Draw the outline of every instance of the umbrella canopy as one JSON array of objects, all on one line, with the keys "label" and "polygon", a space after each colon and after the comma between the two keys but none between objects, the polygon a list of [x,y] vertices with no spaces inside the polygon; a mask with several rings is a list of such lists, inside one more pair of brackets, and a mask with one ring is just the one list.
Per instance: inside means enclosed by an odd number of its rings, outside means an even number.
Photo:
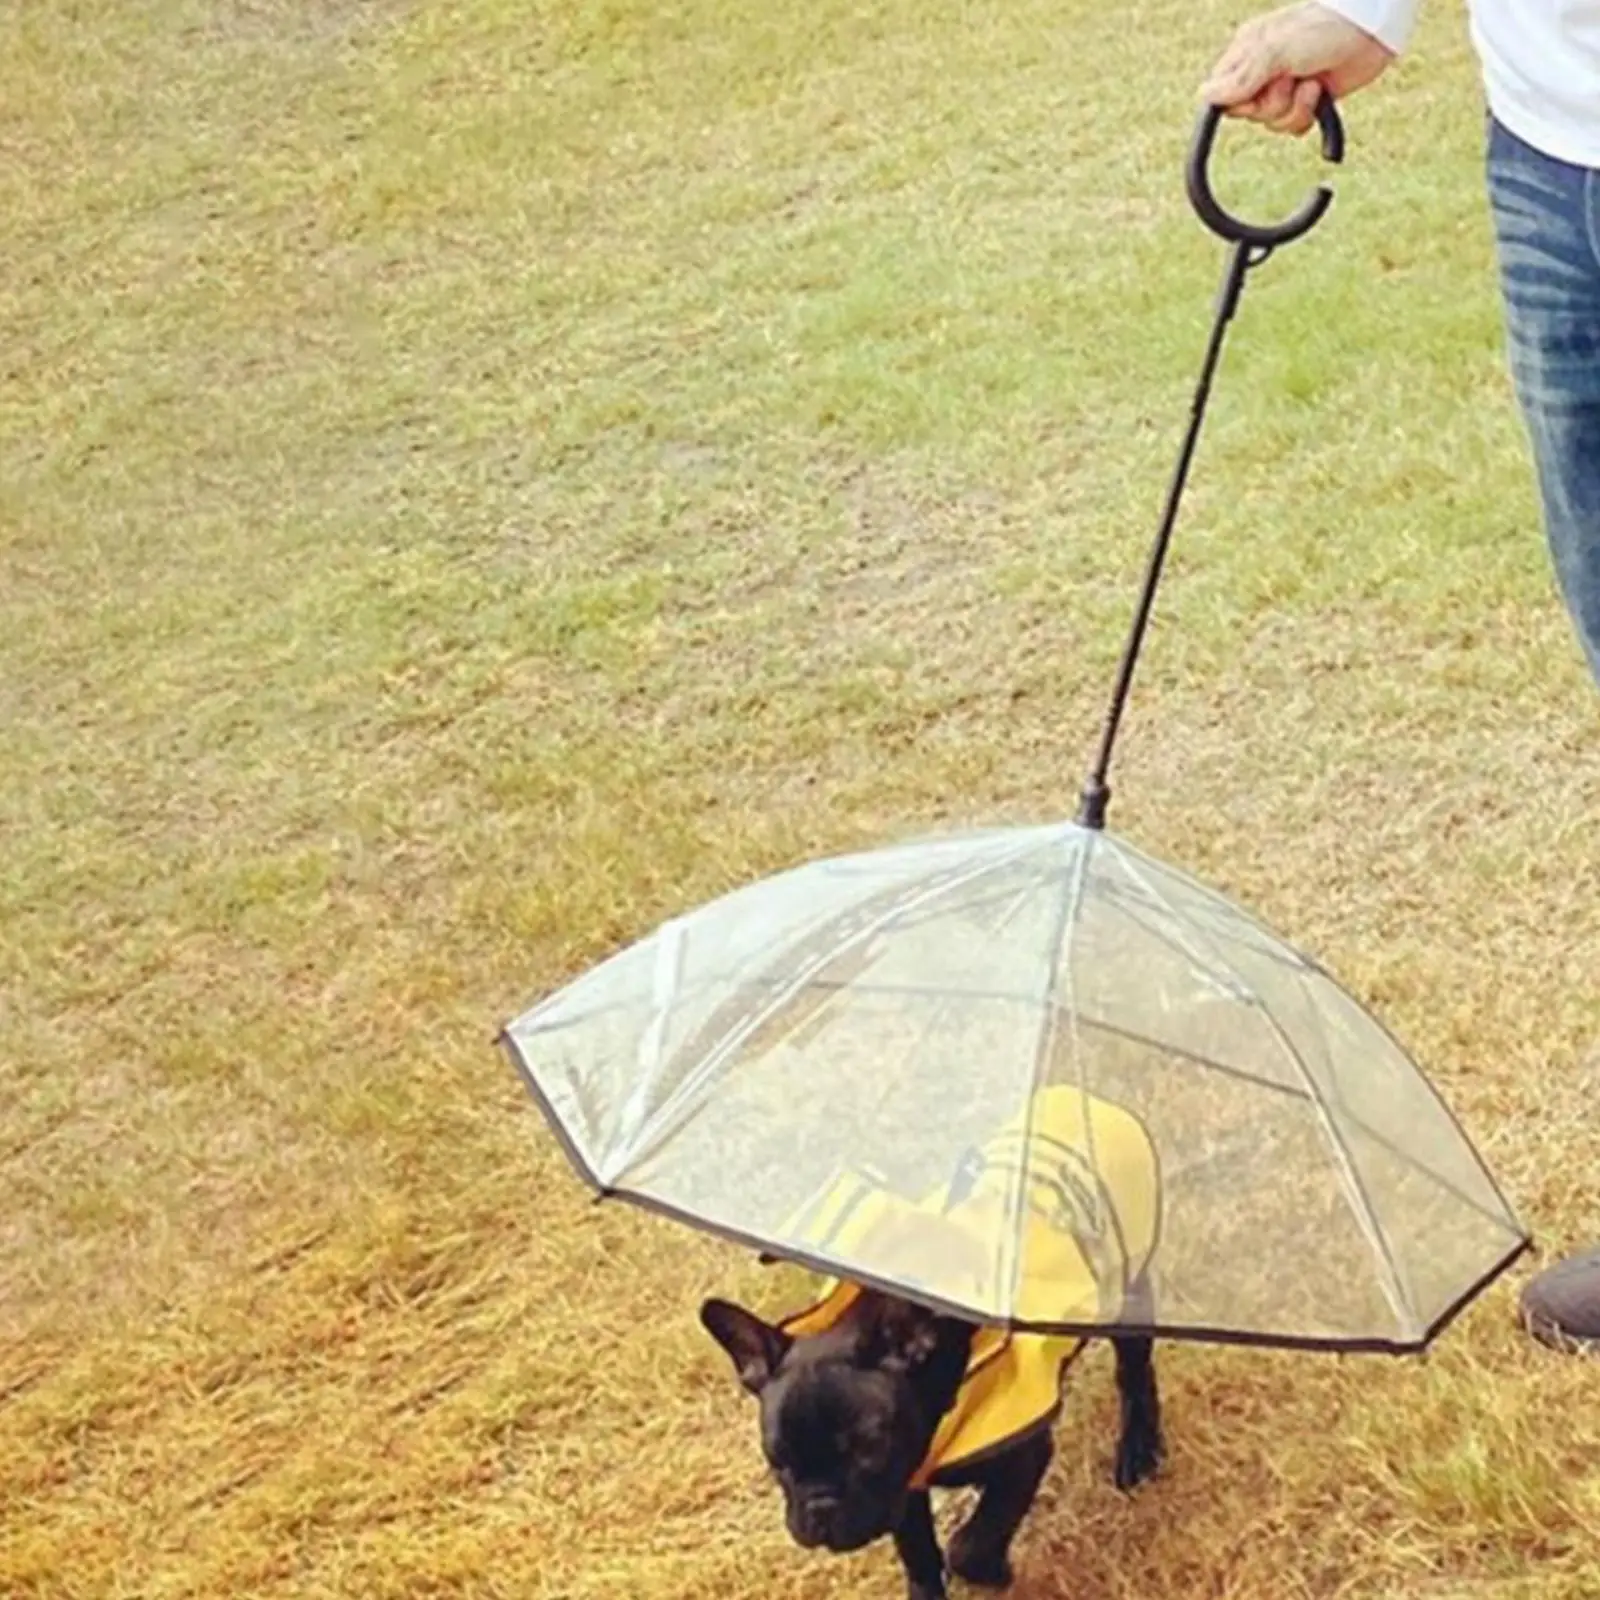
[{"label": "umbrella canopy", "polygon": [[1416,1350],[1527,1247],[1529,1238],[1452,1114],[1398,1042],[1323,969],[1233,903],[1100,828],[1068,822],[949,835],[808,863],[733,892],[662,926],[509,1024],[502,1039],[577,1167],[602,1194],[625,1197],[790,1260],[987,1322],[1033,1331],[1117,1332],[1345,1349]]},{"label": "umbrella canopy", "polygon": [[[876,1286],[982,1322],[1051,1334],[1137,1333],[1334,1349],[1419,1349],[1531,1243],[1461,1129],[1405,1050],[1326,972],[1229,901],[1105,833],[1109,766],[1224,340],[1250,273],[1317,223],[1332,199],[1324,185],[1285,223],[1258,226],[1227,213],[1210,188],[1209,157],[1223,112],[1206,107],[1191,142],[1186,185],[1198,215],[1231,246],[1194,400],[1077,822],[967,833],[807,864],[732,893],[664,926],[511,1023],[502,1038],[575,1164],[602,1194],[622,1196],[854,1284]],[[1324,157],[1342,160],[1344,132],[1332,97],[1317,102]]]}]

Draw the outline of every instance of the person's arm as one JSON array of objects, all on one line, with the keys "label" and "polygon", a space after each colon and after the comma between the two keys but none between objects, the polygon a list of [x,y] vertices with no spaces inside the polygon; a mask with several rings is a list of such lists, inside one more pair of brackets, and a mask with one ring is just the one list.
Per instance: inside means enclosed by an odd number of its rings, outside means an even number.
[{"label": "person's arm", "polygon": [[1301,135],[1313,125],[1317,103],[1325,92],[1341,98],[1373,82],[1409,41],[1420,0],[1303,0],[1256,17],[1240,26],[1202,88],[1202,99],[1236,116],[1259,122],[1276,131]]}]

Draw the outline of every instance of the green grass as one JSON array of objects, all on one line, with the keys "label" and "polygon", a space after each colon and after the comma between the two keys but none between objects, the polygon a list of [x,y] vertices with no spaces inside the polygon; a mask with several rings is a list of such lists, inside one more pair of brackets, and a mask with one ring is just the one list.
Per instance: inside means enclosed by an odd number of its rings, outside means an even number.
[{"label": "green grass", "polygon": [[[339,0],[87,0],[11,8],[2,27],[0,520],[0,1592],[8,1596],[864,1596],[893,1591],[892,1557],[813,1563],[785,1546],[745,1410],[692,1316],[700,1295],[747,1286],[741,1259],[662,1224],[590,1206],[489,1039],[505,1017],[667,913],[792,861],[952,820],[1036,819],[1072,809],[1180,431],[1222,260],[1182,197],[1194,88],[1232,20],[1218,4],[817,4]],[[1460,17],[1441,7],[1392,81],[1348,107],[1349,153],[1329,220],[1254,278],[1234,328],[1118,762],[1112,825],[1244,901],[1322,957],[1416,1049],[1552,1251],[1600,1234],[1594,826],[1600,815],[1595,703],[1551,586],[1523,444],[1504,378],[1481,179],[1477,84]],[[1509,1326],[1509,1286],[1495,1290],[1425,1362],[1329,1362],[1178,1348],[1167,1353],[1172,1470],[1131,1506],[1106,1487],[1107,1372],[1087,1367],[1021,1555],[1021,1595],[1572,1599],[1596,1593],[1592,1371],[1536,1351]],[[1229,200],[1279,210],[1319,175],[1315,152],[1229,129],[1218,154]]]}]

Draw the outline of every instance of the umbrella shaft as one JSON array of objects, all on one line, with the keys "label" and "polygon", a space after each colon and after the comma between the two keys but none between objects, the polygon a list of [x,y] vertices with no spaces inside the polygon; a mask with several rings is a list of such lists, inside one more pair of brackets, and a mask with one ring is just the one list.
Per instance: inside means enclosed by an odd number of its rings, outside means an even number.
[{"label": "umbrella shaft", "polygon": [[1191,407],[1188,427],[1168,492],[1164,513],[1152,548],[1130,631],[1122,656],[1096,762],[1081,795],[1080,825],[1103,829],[1110,792],[1107,779],[1113,751],[1176,520],[1191,461],[1195,451],[1227,327],[1237,307],[1249,269],[1264,260],[1270,249],[1239,241],[1228,256],[1206,352]]}]

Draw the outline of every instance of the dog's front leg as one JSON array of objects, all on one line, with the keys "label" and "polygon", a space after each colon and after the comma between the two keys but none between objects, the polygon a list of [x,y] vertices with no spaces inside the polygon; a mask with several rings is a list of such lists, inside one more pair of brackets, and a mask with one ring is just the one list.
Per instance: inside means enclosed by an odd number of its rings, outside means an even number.
[{"label": "dog's front leg", "polygon": [[893,1535],[895,1547],[908,1580],[908,1600],[946,1600],[943,1557],[938,1542],[932,1514],[930,1495],[925,1491],[913,1491],[907,1502],[905,1512]]},{"label": "dog's front leg", "polygon": [[1005,1589],[1014,1581],[1009,1551],[1013,1540],[1032,1506],[1053,1457],[1053,1442],[1049,1432],[1043,1430],[994,1460],[979,1481],[982,1490],[978,1505],[951,1541],[949,1566],[952,1574],[976,1586]]}]

